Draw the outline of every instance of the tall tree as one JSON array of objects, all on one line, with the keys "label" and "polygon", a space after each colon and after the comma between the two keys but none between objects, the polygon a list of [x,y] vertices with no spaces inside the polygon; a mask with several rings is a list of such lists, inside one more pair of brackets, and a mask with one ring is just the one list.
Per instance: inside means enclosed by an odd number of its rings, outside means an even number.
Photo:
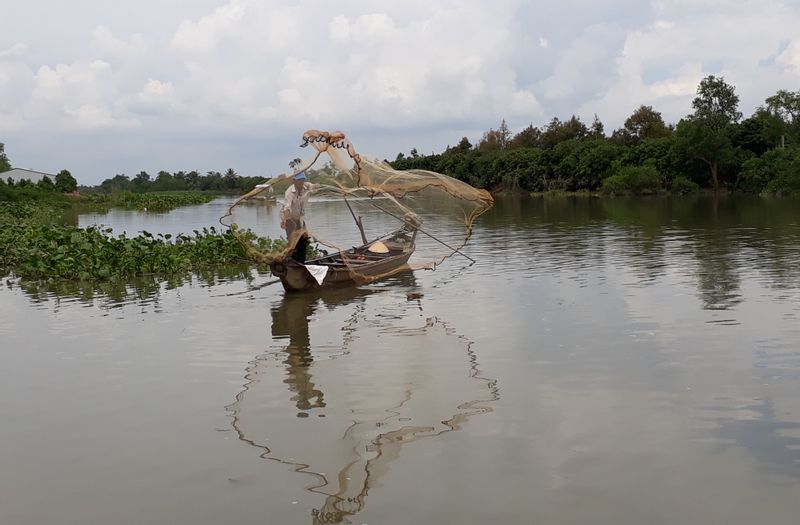
[{"label": "tall tree", "polygon": [[656,111],[650,106],[642,105],[634,111],[624,124],[624,129],[633,138],[637,140],[644,140],[664,137],[670,135],[671,131],[665,124],[660,112]]},{"label": "tall tree", "polygon": [[238,184],[238,180],[239,178],[235,171],[232,168],[228,168],[225,173],[224,178],[224,184],[226,189],[231,190],[236,189]]},{"label": "tall tree", "polygon": [[552,148],[564,141],[584,138],[588,135],[589,131],[584,123],[574,115],[569,120],[562,122],[557,118],[553,118],[546,128],[541,137],[541,143],[544,148]]},{"label": "tall tree", "polygon": [[51,191],[55,189],[55,185],[49,176],[45,175],[41,180],[36,183],[36,186],[41,189]]},{"label": "tall tree", "polygon": [[800,142],[800,89],[796,92],[792,92],[785,90],[779,90],[776,94],[766,99],[766,110],[780,120],[781,124],[781,133],[784,137],[783,143],[787,135],[790,141],[797,143]]},{"label": "tall tree", "polygon": [[530,148],[538,146],[542,134],[540,129],[531,124],[513,137],[508,147],[515,148]]},{"label": "tall tree", "polygon": [[769,111],[782,119],[789,124],[800,124],[800,89],[796,92],[792,92],[785,90],[780,90],[774,95],[765,100],[766,106]]},{"label": "tall tree", "polygon": [[702,80],[697,89],[697,96],[693,101],[694,113],[678,125],[678,133],[679,145],[687,156],[698,159],[707,165],[714,189],[719,191],[719,165],[733,154],[730,136],[731,127],[740,120],[742,115],[738,108],[739,98],[735,93],[735,87],[726,83],[723,78],[710,75]]},{"label": "tall tree", "polygon": [[597,139],[601,139],[605,138],[604,126],[596,113],[594,115],[594,119],[591,125],[588,135],[589,137]]},{"label": "tall tree", "polygon": [[785,123],[781,118],[774,113],[764,108],[758,108],[754,114],[733,128],[730,135],[733,146],[749,151],[758,156],[762,155],[768,150],[780,146],[782,137],[787,131]]},{"label": "tall tree", "polygon": [[467,152],[471,150],[473,146],[466,136],[464,136],[459,142],[457,146],[458,150],[463,152]]},{"label": "tall tree", "polygon": [[484,134],[478,145],[478,149],[482,151],[492,151],[506,149],[511,142],[511,134],[504,119],[503,119],[498,130],[491,129]]},{"label": "tall tree", "polygon": [[65,193],[73,192],[77,190],[77,181],[71,174],[68,170],[64,169],[57,174],[55,178],[55,186],[56,190]]},{"label": "tall tree", "polygon": [[141,171],[139,174],[135,175],[132,181],[134,189],[134,191],[141,192],[145,192],[151,190],[151,178],[149,174],[145,171]]},{"label": "tall tree", "polygon": [[725,82],[723,77],[717,77],[710,75],[702,80],[697,90],[697,97],[693,100],[692,105],[695,111],[693,117],[704,125],[716,130],[724,129],[740,120],[743,114],[738,110],[739,98],[735,93],[735,87]]},{"label": "tall tree", "polygon": [[11,165],[4,151],[4,144],[0,142],[0,172],[10,171]]},{"label": "tall tree", "polygon": [[101,190],[108,193],[114,192],[125,191],[130,190],[130,180],[126,175],[122,174],[116,174],[113,178],[104,180],[100,185]]}]

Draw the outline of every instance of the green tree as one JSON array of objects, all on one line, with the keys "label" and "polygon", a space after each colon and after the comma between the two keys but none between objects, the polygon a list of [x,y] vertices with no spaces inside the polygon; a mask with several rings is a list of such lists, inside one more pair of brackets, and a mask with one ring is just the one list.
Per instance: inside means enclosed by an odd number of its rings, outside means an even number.
[{"label": "green tree", "polygon": [[751,159],[745,162],[736,185],[743,191],[758,193],[764,191],[775,194],[792,194],[800,191],[800,147],[776,148],[766,152],[763,156]]},{"label": "green tree", "polygon": [[790,124],[800,124],[800,90],[796,92],[790,92],[786,90],[779,90],[775,95],[768,97],[765,101],[768,110]]},{"label": "green tree", "polygon": [[225,189],[232,190],[237,189],[239,178],[235,171],[231,168],[227,169],[223,178],[224,180]]},{"label": "green tree", "polygon": [[673,180],[682,174],[681,157],[675,150],[676,138],[670,135],[659,138],[646,139],[639,142],[634,146],[626,148],[621,161],[625,165],[633,165],[637,166],[648,165],[655,167],[662,179],[664,187],[670,187]]},{"label": "green tree", "polygon": [[650,106],[641,105],[638,109],[633,112],[624,123],[624,130],[636,141],[665,137],[671,135],[671,130],[664,122],[661,113],[655,110]]},{"label": "green tree", "polygon": [[151,186],[151,191],[178,191],[185,190],[186,186],[183,182],[178,180],[169,172],[162,170],[157,175]]},{"label": "green tree", "polygon": [[152,182],[149,174],[145,171],[141,171],[141,172],[133,177],[132,184],[135,192],[145,192],[150,191]]},{"label": "green tree", "polygon": [[462,137],[462,138],[459,142],[456,148],[459,152],[463,152],[465,153],[471,151],[473,146],[470,142],[467,137]]},{"label": "green tree", "polygon": [[[186,182],[187,189],[194,190],[199,189],[200,185],[200,174],[194,170],[184,174],[184,179]],[[178,172],[181,174],[184,172]]]},{"label": "green tree", "polygon": [[588,135],[590,138],[599,139],[604,139],[605,137],[604,125],[600,120],[597,114],[594,114],[594,119],[590,128]]},{"label": "green tree", "polygon": [[64,169],[57,174],[55,178],[55,186],[56,190],[63,193],[67,193],[76,191],[77,187],[77,181],[71,174],[68,170]]},{"label": "green tree", "polygon": [[698,95],[693,101],[692,105],[695,111],[689,118],[683,120],[678,127],[678,143],[681,150],[689,157],[697,159],[706,163],[715,192],[719,190],[719,173],[721,163],[728,161],[734,154],[730,138],[730,129],[742,116],[738,109],[739,98],[735,93],[735,87],[726,83],[723,78],[710,75],[702,80],[697,90]]},{"label": "green tree", "polygon": [[792,92],[785,90],[779,90],[776,94],[766,99],[766,110],[779,119],[782,124],[781,134],[784,136],[788,135],[791,142],[797,143],[800,142],[800,89],[796,92]]},{"label": "green tree", "polygon": [[694,118],[714,130],[724,129],[740,120],[743,114],[738,110],[739,98],[735,93],[735,87],[725,82],[723,77],[717,78],[713,74],[702,80],[697,90],[698,96],[693,100],[692,105],[694,109]]},{"label": "green tree", "polygon": [[540,129],[531,124],[521,131],[512,138],[509,147],[512,148],[532,148],[538,146],[540,142],[542,133]]},{"label": "green tree", "polygon": [[498,130],[491,129],[484,134],[478,145],[478,149],[481,151],[493,151],[505,149],[508,147],[511,141],[511,134],[504,119],[503,119]]},{"label": "green tree", "polygon": [[54,183],[50,177],[45,175],[41,180],[36,183],[36,186],[41,189],[48,191],[54,191],[55,187]]},{"label": "green tree", "polygon": [[783,137],[786,132],[786,126],[784,121],[774,113],[764,108],[758,108],[752,116],[744,120],[731,130],[731,140],[734,147],[738,147],[751,152],[757,156],[762,155],[770,149],[780,145]]},{"label": "green tree", "polygon": [[0,172],[10,171],[11,165],[4,151],[4,144],[0,142]]},{"label": "green tree", "polygon": [[623,148],[603,139],[568,140],[557,145],[553,152],[557,162],[553,168],[554,173],[558,180],[559,189],[564,189],[569,191],[584,190],[595,190],[601,185],[602,181],[612,173],[614,162],[621,154]]},{"label": "green tree", "polygon": [[569,120],[562,122],[557,118],[553,118],[542,134],[540,144],[545,148],[553,148],[560,143],[571,140],[585,138],[590,132],[582,121],[577,117],[573,115]]},{"label": "green tree", "polygon": [[131,183],[128,177],[123,174],[116,174],[113,178],[104,180],[100,185],[101,191],[108,193],[126,191],[131,189]]}]

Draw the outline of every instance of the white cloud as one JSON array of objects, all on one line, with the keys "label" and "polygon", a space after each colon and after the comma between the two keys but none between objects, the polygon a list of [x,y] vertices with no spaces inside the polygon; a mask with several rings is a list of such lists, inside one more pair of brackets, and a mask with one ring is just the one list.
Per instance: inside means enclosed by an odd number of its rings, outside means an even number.
[{"label": "white cloud", "polygon": [[615,52],[615,42],[621,39],[617,28],[605,25],[593,25],[585,29],[584,33],[572,41],[569,46],[560,52],[559,60],[551,76],[543,80],[540,84],[543,98],[552,100],[567,99],[574,99],[576,95],[586,96],[594,93],[603,88],[608,75],[607,68]]},{"label": "white cloud", "polygon": [[[252,140],[276,138],[291,143],[307,128],[334,128],[349,131],[359,148],[387,158],[413,147],[430,152],[454,143],[464,134],[472,141],[505,118],[512,130],[576,113],[588,121],[596,112],[611,131],[640,104],[652,105],[671,122],[688,113],[697,83],[705,74],[720,74],[737,87],[745,114],[778,89],[796,89],[800,75],[800,8],[781,1],[662,0],[648,4],[632,0],[610,0],[602,6],[577,0],[562,2],[415,0],[393,4],[347,1],[323,7],[316,1],[199,0],[181,7],[142,0],[135,16],[123,17],[100,2],[73,20],[69,8],[58,11],[67,31],[57,41],[51,32],[30,22],[25,32],[10,32],[0,52],[0,115],[10,156],[18,142],[43,143],[30,151],[50,151],[46,141],[57,142],[73,130],[81,135],[119,130],[157,140],[155,146],[129,157],[158,156],[170,160],[176,150],[163,145],[178,137],[208,146],[218,140],[232,146],[231,160],[258,157],[249,149]],[[102,173],[141,170],[141,166],[108,166]],[[36,12],[21,10],[18,17],[34,21]],[[37,159],[23,160],[33,166]]]},{"label": "white cloud", "polygon": [[63,106],[64,113],[70,117],[77,128],[125,128],[136,127],[140,124],[136,119],[129,117],[121,116],[108,106],[86,103],[77,107],[69,106]]},{"label": "white cloud", "polygon": [[648,87],[649,99],[655,100],[667,97],[692,97],[696,94],[696,90],[698,85],[704,76],[701,64],[689,62],[676,71],[673,76],[666,80],[652,83]]},{"label": "white cloud", "polygon": [[347,41],[350,37],[350,25],[347,17],[341,15],[337,15],[330,21],[329,28],[329,34],[331,39],[335,41]]},{"label": "white cloud", "polygon": [[113,80],[110,64],[101,60],[93,60],[89,62],[80,61],[70,65],[64,64],[59,64],[52,68],[48,66],[42,66],[38,71],[35,78],[35,86],[32,99],[42,101],[62,101],[69,102],[75,99],[100,101],[108,98],[114,91],[112,86]]},{"label": "white cloud", "polygon": [[245,14],[244,6],[239,1],[233,1],[228,4],[215,10],[212,14],[202,17],[199,21],[195,22],[188,20],[183,21],[178,28],[172,40],[172,45],[176,50],[192,53],[214,50],[225,37],[234,35]]},{"label": "white cloud", "polygon": [[379,14],[370,14],[359,16],[348,32],[354,41],[362,43],[367,43],[372,41],[389,40],[397,35],[393,20],[386,14],[381,13]]},{"label": "white cloud", "polygon": [[[641,104],[651,105],[663,113],[665,120],[675,122],[691,111],[691,102],[701,79],[710,74],[721,76],[736,87],[741,100],[741,108],[746,116],[768,96],[781,88],[794,89],[797,79],[773,66],[770,59],[784,42],[796,34],[800,16],[800,9],[787,7],[778,2],[772,2],[759,8],[758,14],[749,9],[750,3],[729,4],[726,9],[714,10],[718,3],[710,0],[696,5],[677,1],[659,1],[658,18],[651,26],[628,32],[624,45],[615,60],[616,80],[598,98],[583,103],[580,111],[585,114],[594,111],[617,126]],[[774,62],[784,65],[786,71],[792,71],[792,49],[791,45]]]},{"label": "white cloud", "polygon": [[138,55],[140,57],[149,50],[142,34],[138,33],[132,35],[128,41],[116,37],[109,28],[101,25],[96,27],[93,33],[94,43],[101,54],[112,57],[123,58],[132,58]]},{"label": "white cloud", "polygon": [[0,50],[0,59],[8,57],[16,57],[24,55],[28,50],[28,46],[23,43],[16,43],[9,48],[5,50]]},{"label": "white cloud", "polygon": [[132,102],[128,104],[128,108],[136,113],[144,115],[162,115],[181,111],[183,104],[178,98],[174,85],[170,82],[164,82],[154,79],[148,79],[148,80]]},{"label": "white cloud", "polygon": [[776,61],[782,65],[786,66],[787,70],[796,74],[800,75],[800,36],[795,40],[777,57]]},{"label": "white cloud", "polygon": [[0,111],[0,133],[11,133],[16,132],[24,127],[24,119],[20,114],[16,113]]},{"label": "white cloud", "polygon": [[72,64],[59,64],[54,67],[41,66],[33,78],[33,88],[29,104],[26,109],[26,121],[49,121],[51,126],[59,132],[92,128],[127,128],[139,124],[119,102],[119,93],[111,65],[103,60],[79,61]]}]

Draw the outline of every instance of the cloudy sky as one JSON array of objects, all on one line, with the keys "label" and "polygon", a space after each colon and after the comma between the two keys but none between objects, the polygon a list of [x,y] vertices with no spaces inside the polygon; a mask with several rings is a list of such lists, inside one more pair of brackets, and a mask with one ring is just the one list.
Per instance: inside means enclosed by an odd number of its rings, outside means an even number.
[{"label": "cloudy sky", "polygon": [[800,0],[583,0],[539,1],[407,0],[402,2],[293,0],[139,0],[130,3],[101,0],[0,0],[0,137],[14,166],[53,172],[69,168],[81,184],[94,184],[117,173],[234,169],[241,175],[273,176],[300,152],[296,148],[303,131],[309,128],[345,131],[360,152],[392,160],[399,151],[436,152],[466,136],[474,142],[505,118],[512,131],[576,114],[589,123],[596,112],[610,133],[640,104],[652,105],[671,123],[688,113],[698,82],[708,74],[720,75],[736,86],[745,116],[779,89],[800,90]]}]

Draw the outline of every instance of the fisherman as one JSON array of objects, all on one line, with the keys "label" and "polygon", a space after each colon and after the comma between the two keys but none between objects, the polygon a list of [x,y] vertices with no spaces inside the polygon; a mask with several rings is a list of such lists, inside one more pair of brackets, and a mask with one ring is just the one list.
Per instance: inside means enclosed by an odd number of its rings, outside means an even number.
[{"label": "fisherman", "polygon": [[296,241],[295,247],[291,255],[294,260],[301,263],[305,262],[307,248],[309,240],[304,218],[305,208],[311,193],[312,185],[306,181],[307,177],[304,172],[300,171],[293,176],[293,184],[285,192],[284,201],[281,211],[281,226],[285,231],[290,246]]}]

